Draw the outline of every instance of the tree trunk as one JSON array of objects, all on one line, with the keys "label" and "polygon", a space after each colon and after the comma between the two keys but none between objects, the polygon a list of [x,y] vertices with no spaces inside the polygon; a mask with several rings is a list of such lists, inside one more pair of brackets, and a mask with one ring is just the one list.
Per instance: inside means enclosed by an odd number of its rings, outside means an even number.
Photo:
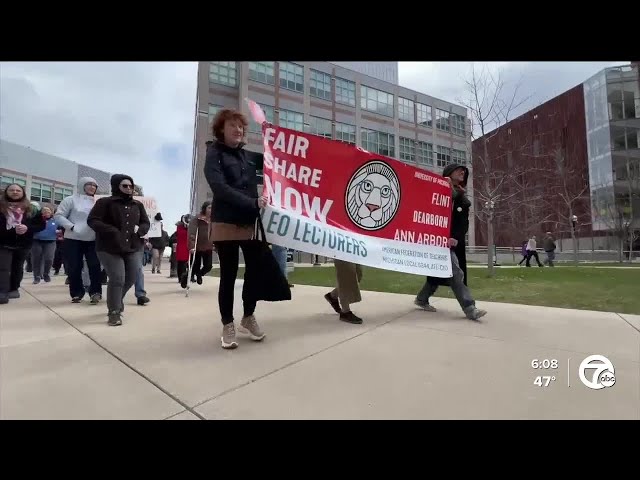
[{"label": "tree trunk", "polygon": [[[494,248],[494,236],[493,213],[492,197],[488,199],[489,204],[487,208],[488,211],[487,216],[487,264],[489,277],[493,277],[495,275],[493,258]],[[488,149],[487,145],[488,141],[485,137],[483,144],[485,183],[485,192],[490,192],[489,178],[488,174],[491,169],[491,163],[488,154]]]},{"label": "tree trunk", "polygon": [[577,239],[575,233],[575,229],[572,224],[571,235],[572,233],[572,240],[574,256],[574,265],[578,265],[579,261],[578,254],[578,244]]}]

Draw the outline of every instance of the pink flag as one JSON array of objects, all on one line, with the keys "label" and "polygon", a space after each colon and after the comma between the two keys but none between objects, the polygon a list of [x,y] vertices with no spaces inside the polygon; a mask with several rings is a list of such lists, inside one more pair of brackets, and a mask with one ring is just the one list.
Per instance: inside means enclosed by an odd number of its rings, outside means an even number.
[{"label": "pink flag", "polygon": [[249,99],[250,98],[245,98],[245,101],[248,103],[249,109],[253,119],[261,126],[266,120],[265,115],[260,106],[254,101]]}]

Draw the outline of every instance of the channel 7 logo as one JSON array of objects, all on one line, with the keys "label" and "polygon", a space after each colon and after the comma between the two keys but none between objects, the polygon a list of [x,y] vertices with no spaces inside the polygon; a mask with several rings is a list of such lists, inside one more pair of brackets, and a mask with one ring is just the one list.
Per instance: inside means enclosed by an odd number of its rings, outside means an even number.
[{"label": "channel 7 logo", "polygon": [[[580,365],[578,373],[581,381],[590,389],[599,390],[605,388],[612,387],[616,382],[614,366],[608,358],[602,355],[591,355],[583,360]],[[587,371],[589,371],[589,375],[587,375]]]}]

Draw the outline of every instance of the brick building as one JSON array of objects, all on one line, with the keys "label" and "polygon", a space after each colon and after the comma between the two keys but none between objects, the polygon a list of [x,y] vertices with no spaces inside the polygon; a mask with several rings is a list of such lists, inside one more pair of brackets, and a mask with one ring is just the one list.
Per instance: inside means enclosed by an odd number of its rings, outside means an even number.
[{"label": "brick building", "polygon": [[[539,236],[550,230],[561,240],[570,237],[572,215],[576,216],[576,237],[588,239],[589,248],[603,249],[616,248],[610,241],[623,228],[640,230],[640,86],[637,61],[629,65],[604,69],[581,84],[548,101],[473,142],[474,184],[477,212],[487,211],[488,205],[482,205],[484,192],[492,192],[510,200],[495,203],[495,242],[496,246],[517,246],[531,234]],[[486,223],[476,217],[476,245],[487,245]],[[491,170],[488,174],[478,165],[483,156],[485,137],[489,140],[487,144],[488,155],[491,159]],[[566,199],[571,200],[571,209]],[[502,187],[496,186],[502,180]]]}]

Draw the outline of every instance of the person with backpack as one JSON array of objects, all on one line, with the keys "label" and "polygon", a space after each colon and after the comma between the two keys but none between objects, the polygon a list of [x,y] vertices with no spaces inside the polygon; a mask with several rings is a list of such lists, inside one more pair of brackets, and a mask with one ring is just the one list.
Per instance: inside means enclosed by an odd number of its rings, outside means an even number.
[{"label": "person with backpack", "polygon": [[521,246],[521,252],[522,258],[518,264],[520,266],[527,260],[528,256],[528,249],[527,251],[528,240],[523,241],[523,242]]},{"label": "person with backpack", "polygon": [[555,240],[551,233],[552,232],[546,232],[546,236],[543,239],[543,248],[547,257],[544,263],[549,265],[550,267],[554,267],[555,252],[556,248]]}]

